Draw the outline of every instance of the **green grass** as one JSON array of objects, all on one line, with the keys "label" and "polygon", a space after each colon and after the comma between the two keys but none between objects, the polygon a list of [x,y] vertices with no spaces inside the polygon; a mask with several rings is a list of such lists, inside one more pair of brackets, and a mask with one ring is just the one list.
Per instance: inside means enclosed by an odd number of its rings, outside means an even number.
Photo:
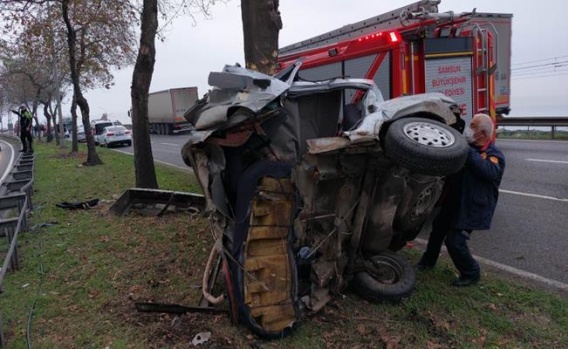
[{"label": "green grass", "polygon": [[[31,307],[35,305],[30,334],[32,348],[189,348],[193,337],[201,331],[212,331],[212,338],[205,347],[233,348],[568,348],[568,301],[565,296],[516,283],[486,270],[479,286],[463,289],[452,288],[449,284],[455,271],[445,258],[435,270],[418,274],[417,287],[413,295],[401,304],[369,304],[348,291],[338,296],[319,313],[306,317],[291,338],[268,342],[257,339],[241,326],[232,325],[227,315],[188,314],[178,318],[172,315],[138,313],[133,306],[136,301],[152,301],[196,306],[199,301],[202,272],[212,241],[205,221],[184,213],[167,214],[161,217],[148,217],[135,214],[120,218],[107,213],[111,204],[126,189],[134,186],[133,158],[107,149],[97,149],[105,165],[90,167],[79,166],[87,158],[83,144],[79,155],[71,155],[52,144],[39,143],[36,147],[34,208],[29,221],[30,227],[50,222],[55,224],[23,233],[19,240],[20,270],[7,274],[4,292],[0,297],[3,330],[8,342],[5,348],[27,348],[27,325]],[[158,164],[157,172],[160,189],[197,192],[199,188],[190,173]],[[94,198],[102,199],[95,209],[71,211],[57,208],[55,204],[64,201],[83,201]],[[411,247],[403,252],[413,263],[419,258],[420,250]]]}]

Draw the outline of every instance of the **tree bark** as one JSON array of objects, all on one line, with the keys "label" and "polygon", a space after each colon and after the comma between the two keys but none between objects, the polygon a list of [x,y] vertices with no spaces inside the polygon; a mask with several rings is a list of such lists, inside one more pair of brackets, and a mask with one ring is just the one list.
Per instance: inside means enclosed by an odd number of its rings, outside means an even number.
[{"label": "tree bark", "polygon": [[156,50],[155,47],[155,38],[158,27],[158,0],[144,0],[141,18],[141,27],[140,46],[133,74],[131,89],[132,118],[134,154],[136,186],[142,188],[158,189],[158,184],[156,176],[149,131],[148,106],[148,96],[154,68]]},{"label": "tree bark", "polygon": [[46,130],[47,134],[46,136],[46,140],[47,144],[52,142],[54,137],[53,138],[51,123],[51,114],[49,113],[48,102],[44,102],[44,108],[43,108],[45,119],[46,117]]},{"label": "tree bark", "polygon": [[[69,14],[69,0],[62,0],[62,9],[63,17],[67,30],[67,38],[69,49],[69,56],[71,76],[73,87],[74,98],[81,111],[83,122],[84,125],[89,123],[89,105],[82,93],[80,85],[79,73],[77,68],[76,49],[76,44],[77,40],[76,36],[76,32],[70,21]],[[92,132],[86,133],[88,154],[87,155],[87,160],[82,164],[89,166],[103,164],[96,151],[94,139]]]},{"label": "tree bark", "polygon": [[77,104],[75,98],[73,97],[71,108],[70,110],[72,118],[72,128],[71,132],[72,146],[71,152],[78,152],[78,146],[77,125]]},{"label": "tree bark", "polygon": [[278,53],[278,41],[279,31],[282,27],[282,21],[279,10],[279,0],[257,0],[253,1],[245,0],[241,0],[242,17],[243,25],[245,59],[247,68],[271,75],[275,73]]}]

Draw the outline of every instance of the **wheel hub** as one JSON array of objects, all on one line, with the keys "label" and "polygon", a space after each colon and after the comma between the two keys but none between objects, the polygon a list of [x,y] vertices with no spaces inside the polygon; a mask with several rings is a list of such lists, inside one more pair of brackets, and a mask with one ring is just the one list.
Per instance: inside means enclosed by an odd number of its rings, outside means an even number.
[{"label": "wheel hub", "polygon": [[455,143],[455,138],[449,131],[432,123],[426,122],[410,122],[404,126],[403,130],[406,137],[419,144],[428,146],[441,148],[448,147]]},{"label": "wheel hub", "polygon": [[431,207],[433,194],[431,186],[420,193],[418,199],[411,212],[411,220],[415,220],[420,217]]}]

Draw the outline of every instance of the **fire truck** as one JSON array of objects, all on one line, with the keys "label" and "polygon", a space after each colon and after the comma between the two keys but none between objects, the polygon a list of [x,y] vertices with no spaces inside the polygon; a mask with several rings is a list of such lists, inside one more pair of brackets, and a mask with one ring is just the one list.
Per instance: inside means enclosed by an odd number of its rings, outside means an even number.
[{"label": "fire truck", "polygon": [[456,13],[452,11],[440,13],[437,8],[442,0],[422,0],[390,12],[379,15],[279,49],[278,68],[283,69],[301,58],[302,64],[298,77],[309,80],[319,80],[341,77],[368,78],[375,81],[386,99],[407,95],[429,92],[440,92],[452,98],[460,105],[463,119],[468,123],[475,113],[487,113],[494,118],[510,112],[510,74],[512,14],[470,12]]}]

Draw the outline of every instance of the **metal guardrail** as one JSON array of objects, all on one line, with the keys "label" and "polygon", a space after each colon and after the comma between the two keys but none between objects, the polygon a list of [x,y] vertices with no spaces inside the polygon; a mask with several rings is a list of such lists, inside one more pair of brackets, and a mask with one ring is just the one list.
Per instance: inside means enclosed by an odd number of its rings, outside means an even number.
[{"label": "metal guardrail", "polygon": [[568,127],[568,116],[548,116],[516,117],[501,116],[497,118],[497,125],[501,127],[527,127],[528,131],[532,127],[550,127],[550,138],[555,140],[555,136],[559,127]]},{"label": "metal guardrail", "polygon": [[[20,157],[18,163],[14,167],[8,180],[2,184],[2,191],[4,195],[0,197],[0,238],[6,237],[8,246],[5,257],[0,270],[0,295],[4,290],[4,277],[8,271],[14,271],[19,269],[19,259],[17,247],[18,234],[28,229],[27,218],[28,211],[32,209],[33,181],[34,154],[27,154]],[[2,327],[1,308],[0,310],[0,347],[5,346],[5,340]]]},{"label": "metal guardrail", "polygon": [[502,116],[497,118],[497,124],[500,126],[533,126],[538,127],[542,126],[555,127],[568,127],[568,116],[543,116],[521,117],[516,117]]}]

